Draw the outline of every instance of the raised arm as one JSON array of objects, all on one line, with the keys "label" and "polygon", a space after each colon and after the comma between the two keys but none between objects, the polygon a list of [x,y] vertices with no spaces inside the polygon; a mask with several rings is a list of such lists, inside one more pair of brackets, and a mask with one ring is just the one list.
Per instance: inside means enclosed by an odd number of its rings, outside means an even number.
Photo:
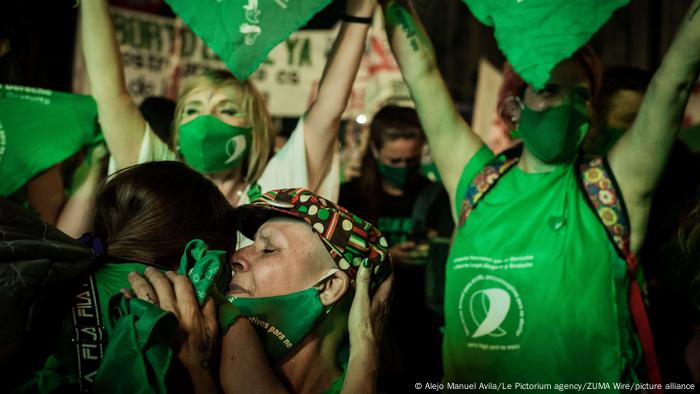
[{"label": "raised arm", "polygon": [[[364,50],[369,24],[363,23],[343,22],[328,59],[320,82],[317,96],[305,115],[304,120],[305,145],[309,178],[309,186],[310,190],[316,190],[330,166],[337,138],[341,116],[346,107],[356,75]],[[360,17],[372,17],[377,0],[347,0],[346,15]]]},{"label": "raised arm", "polygon": [[632,250],[636,252],[643,241],[652,194],[662,173],[678,133],[689,95],[700,71],[700,0],[695,0],[681,23],[678,31],[668,51],[664,57],[649,86],[635,121],[630,129],[613,148],[609,155],[610,164],[619,184],[629,212],[632,230]]},{"label": "raised arm", "polygon": [[444,184],[451,198],[455,198],[455,193],[463,167],[483,145],[482,141],[462,118],[456,108],[438,69],[432,45],[410,2],[405,0],[389,0],[382,2],[387,32],[392,49],[416,105],[416,109],[430,145],[432,156],[437,166]]},{"label": "raised arm", "polygon": [[106,157],[108,153],[104,144],[100,144],[99,146],[95,147],[89,156],[90,166],[85,177],[75,190],[73,194],[68,197],[59,215],[56,223],[56,227],[73,238],[78,238],[85,233],[91,231],[95,215],[95,195],[101,183],[105,178],[107,170],[107,162]]},{"label": "raised arm", "polygon": [[80,18],[82,46],[91,92],[97,103],[99,120],[110,153],[114,158],[118,168],[123,168],[137,163],[138,155],[145,128],[146,123],[138,108],[129,95],[126,87],[118,44],[106,0],[82,0],[81,5],[81,14]]}]

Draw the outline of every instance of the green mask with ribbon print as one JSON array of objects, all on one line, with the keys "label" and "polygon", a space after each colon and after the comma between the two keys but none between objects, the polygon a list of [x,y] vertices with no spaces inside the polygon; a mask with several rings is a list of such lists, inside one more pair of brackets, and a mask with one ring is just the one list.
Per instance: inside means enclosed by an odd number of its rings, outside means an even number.
[{"label": "green mask with ribbon print", "polygon": [[201,115],[180,126],[179,147],[184,160],[189,166],[202,173],[218,172],[239,166],[248,156],[252,139],[252,128],[232,126],[211,115]]}]

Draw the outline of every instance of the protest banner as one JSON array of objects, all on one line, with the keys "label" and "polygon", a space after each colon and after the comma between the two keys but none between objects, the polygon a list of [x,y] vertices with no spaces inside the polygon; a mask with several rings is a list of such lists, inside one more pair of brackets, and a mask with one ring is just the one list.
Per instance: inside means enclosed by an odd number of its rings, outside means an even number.
[{"label": "protest banner", "polygon": [[[162,96],[175,100],[179,91],[189,78],[208,69],[226,69],[226,65],[179,19],[163,17],[135,11],[112,7],[111,12],[122,57],[127,87],[135,102],[139,103],[148,96]],[[250,77],[267,100],[269,112],[274,116],[283,117],[300,117],[313,99],[328,55],[338,31],[337,27],[330,30],[302,30],[294,33],[270,52],[266,59]],[[368,43],[344,118],[353,118],[362,114],[371,114],[387,100],[405,102],[409,99],[409,94],[392,54],[382,24],[382,18],[376,16],[369,36]],[[78,47],[75,51],[73,85],[74,92],[89,94],[89,88],[82,57],[82,50]]]}]

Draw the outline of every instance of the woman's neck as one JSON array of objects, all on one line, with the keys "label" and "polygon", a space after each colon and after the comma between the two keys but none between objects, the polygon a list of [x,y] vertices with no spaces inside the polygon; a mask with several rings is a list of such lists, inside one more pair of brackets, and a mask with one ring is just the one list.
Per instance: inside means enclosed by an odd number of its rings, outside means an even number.
[{"label": "woman's neck", "polygon": [[338,367],[338,354],[342,338],[337,338],[332,334],[319,335],[315,331],[306,337],[298,346],[299,350],[290,358],[278,365],[279,373],[293,393],[315,393],[322,392],[331,386],[341,373]]},{"label": "woman's neck", "polygon": [[231,169],[213,173],[203,174],[216,185],[229,202],[234,207],[238,205],[241,196],[246,185],[242,175],[242,166],[238,166]]}]

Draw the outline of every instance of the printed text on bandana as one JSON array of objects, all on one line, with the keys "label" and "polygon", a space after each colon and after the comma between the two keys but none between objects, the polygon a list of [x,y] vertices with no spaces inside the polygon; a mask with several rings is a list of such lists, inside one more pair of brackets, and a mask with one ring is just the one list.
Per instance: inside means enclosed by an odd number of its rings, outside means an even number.
[{"label": "printed text on bandana", "polygon": [[249,317],[250,322],[255,325],[264,329],[268,334],[273,336],[277,338],[286,348],[291,348],[294,344],[286,338],[285,334],[280,330],[266,321],[255,317]]}]

